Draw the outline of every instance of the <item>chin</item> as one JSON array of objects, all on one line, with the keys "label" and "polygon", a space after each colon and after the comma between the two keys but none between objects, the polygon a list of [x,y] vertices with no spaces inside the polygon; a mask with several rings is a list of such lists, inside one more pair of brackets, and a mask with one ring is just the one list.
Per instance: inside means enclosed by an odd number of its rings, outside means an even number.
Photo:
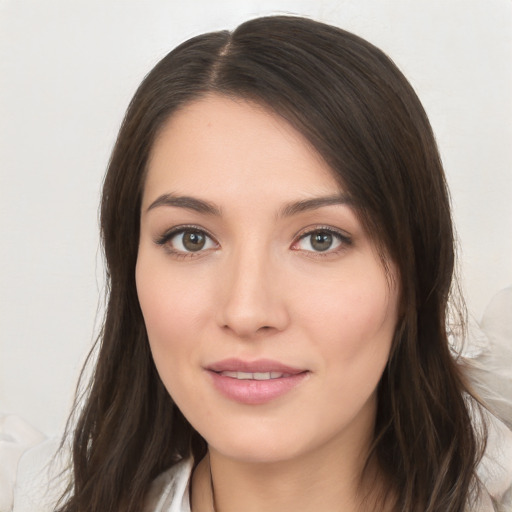
[{"label": "chin", "polygon": [[225,430],[223,436],[216,435],[207,440],[209,447],[223,457],[242,463],[251,464],[272,464],[296,460],[316,451],[329,443],[330,439],[321,439],[317,436],[312,436],[289,427],[280,432],[275,429],[257,429],[238,428],[233,431]]}]

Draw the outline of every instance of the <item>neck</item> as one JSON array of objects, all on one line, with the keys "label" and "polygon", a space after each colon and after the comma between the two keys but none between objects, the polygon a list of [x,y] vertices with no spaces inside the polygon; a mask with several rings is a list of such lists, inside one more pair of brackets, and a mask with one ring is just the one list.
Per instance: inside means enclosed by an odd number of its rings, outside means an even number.
[{"label": "neck", "polygon": [[[361,496],[365,494],[365,485],[361,476],[367,453],[362,446],[354,445],[337,448],[329,443],[322,449],[304,454],[298,459],[275,462],[248,462],[231,459],[210,448],[209,455],[200,462],[193,476],[192,495],[192,512],[254,512],[264,510],[268,512],[338,512],[342,510],[346,512],[360,512],[361,508]],[[373,488],[378,481],[375,465],[370,464],[365,473]],[[385,510],[381,503],[375,510]]]}]

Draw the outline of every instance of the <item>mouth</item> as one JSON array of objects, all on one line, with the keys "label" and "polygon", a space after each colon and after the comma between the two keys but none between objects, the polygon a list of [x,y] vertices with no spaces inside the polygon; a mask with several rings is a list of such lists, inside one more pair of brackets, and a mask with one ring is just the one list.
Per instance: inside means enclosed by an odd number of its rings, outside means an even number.
[{"label": "mouth", "polygon": [[208,365],[205,369],[210,376],[214,388],[227,398],[239,403],[249,405],[257,405],[269,402],[290,392],[300,384],[309,375],[310,371],[285,365],[279,362],[270,360],[259,360],[250,362],[237,359],[227,359]]},{"label": "mouth", "polygon": [[260,381],[265,380],[270,380],[289,377],[293,374],[289,374],[280,372],[257,372],[249,373],[251,372],[229,371],[223,371],[221,372],[214,372],[219,375],[236,379],[241,380],[256,380]]}]

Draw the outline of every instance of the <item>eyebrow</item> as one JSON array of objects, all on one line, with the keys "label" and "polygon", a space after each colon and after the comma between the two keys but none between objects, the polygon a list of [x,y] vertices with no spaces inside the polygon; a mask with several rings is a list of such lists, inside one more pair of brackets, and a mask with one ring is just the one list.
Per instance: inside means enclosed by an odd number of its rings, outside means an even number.
[{"label": "eyebrow", "polygon": [[157,207],[164,206],[169,206],[183,208],[195,211],[204,214],[217,216],[221,216],[221,210],[214,204],[210,202],[192,197],[188,196],[179,196],[172,194],[163,194],[150,204],[146,211],[147,212]]},{"label": "eyebrow", "polygon": [[[192,210],[202,214],[217,216],[222,216],[221,209],[213,203],[200,199],[189,196],[178,196],[174,194],[163,194],[150,204],[146,211],[147,212],[155,208],[163,206],[168,206],[182,208]],[[287,217],[307,211],[314,210],[327,206],[336,205],[350,205],[354,202],[345,194],[334,195],[301,200],[288,203],[279,210],[277,217]]]},{"label": "eyebrow", "polygon": [[321,208],[326,206],[337,205],[352,205],[353,202],[349,196],[344,194],[338,194],[334,195],[307,199],[289,203],[280,210],[278,217],[288,217],[300,213]]}]

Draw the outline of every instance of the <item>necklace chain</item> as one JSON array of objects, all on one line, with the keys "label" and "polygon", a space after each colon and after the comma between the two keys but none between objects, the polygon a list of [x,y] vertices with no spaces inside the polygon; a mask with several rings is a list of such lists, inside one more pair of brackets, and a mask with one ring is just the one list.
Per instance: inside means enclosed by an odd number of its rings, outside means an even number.
[{"label": "necklace chain", "polygon": [[210,487],[212,499],[212,512],[217,512],[215,501],[215,494],[213,480],[212,470],[211,463],[211,459],[209,455],[208,466],[209,466],[210,486]]}]

